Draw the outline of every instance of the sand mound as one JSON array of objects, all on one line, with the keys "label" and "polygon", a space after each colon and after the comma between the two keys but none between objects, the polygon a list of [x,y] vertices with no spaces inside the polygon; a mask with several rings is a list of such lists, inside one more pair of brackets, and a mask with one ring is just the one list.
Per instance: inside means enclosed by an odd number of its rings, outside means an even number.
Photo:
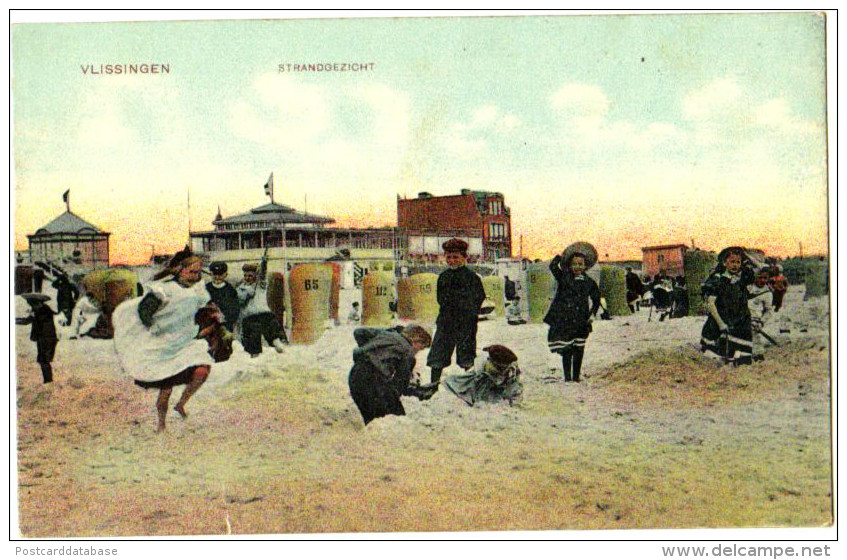
[{"label": "sand mound", "polygon": [[610,398],[640,405],[701,407],[755,401],[772,394],[790,392],[795,385],[799,396],[812,385],[818,386],[829,382],[829,347],[813,339],[789,341],[782,347],[771,349],[766,360],[747,366],[726,365],[705,356],[692,345],[670,351],[650,351],[608,368],[594,376],[592,383],[608,392]]}]

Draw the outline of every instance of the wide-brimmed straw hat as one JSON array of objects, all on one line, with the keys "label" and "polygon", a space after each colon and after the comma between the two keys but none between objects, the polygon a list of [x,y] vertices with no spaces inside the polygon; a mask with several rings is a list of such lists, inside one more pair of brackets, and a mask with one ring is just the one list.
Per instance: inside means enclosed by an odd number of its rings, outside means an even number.
[{"label": "wide-brimmed straw hat", "polygon": [[596,248],[590,243],[582,241],[578,241],[570,245],[563,251],[562,256],[563,260],[567,264],[575,254],[582,254],[585,258],[585,262],[586,270],[592,268],[597,263],[598,255]]},{"label": "wide-brimmed straw hat", "polygon": [[729,246],[720,251],[717,257],[718,263],[722,264],[730,253],[735,252],[739,252],[742,256],[742,261],[747,260],[749,258],[744,248],[739,246]]},{"label": "wide-brimmed straw hat", "polygon": [[28,303],[39,302],[45,302],[50,301],[50,297],[44,294],[38,293],[25,293],[21,295]]}]

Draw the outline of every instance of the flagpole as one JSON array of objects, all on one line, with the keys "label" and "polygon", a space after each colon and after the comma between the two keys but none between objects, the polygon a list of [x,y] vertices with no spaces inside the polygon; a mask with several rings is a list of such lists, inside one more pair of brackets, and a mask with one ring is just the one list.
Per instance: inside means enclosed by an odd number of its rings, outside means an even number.
[{"label": "flagpole", "polygon": [[191,218],[190,195],[190,185],[187,188],[187,200],[188,222],[188,245],[191,249],[191,233],[192,225]]}]

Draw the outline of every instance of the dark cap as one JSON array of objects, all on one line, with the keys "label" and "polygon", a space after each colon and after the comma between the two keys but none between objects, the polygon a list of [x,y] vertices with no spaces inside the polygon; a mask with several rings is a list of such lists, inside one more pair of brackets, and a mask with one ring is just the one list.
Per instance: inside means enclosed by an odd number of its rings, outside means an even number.
[{"label": "dark cap", "polygon": [[217,275],[225,273],[228,271],[228,267],[226,263],[217,261],[211,263],[209,268],[212,273]]},{"label": "dark cap", "polygon": [[517,355],[507,347],[500,345],[492,345],[482,349],[487,352],[488,352],[490,360],[497,365],[505,366],[509,365],[518,360]]},{"label": "dark cap", "polygon": [[258,271],[258,265],[253,263],[247,263],[242,266],[242,271],[245,272],[252,272],[254,273]]},{"label": "dark cap", "polygon": [[468,247],[468,243],[460,239],[453,238],[442,244],[443,251],[450,253],[460,253],[466,256]]}]

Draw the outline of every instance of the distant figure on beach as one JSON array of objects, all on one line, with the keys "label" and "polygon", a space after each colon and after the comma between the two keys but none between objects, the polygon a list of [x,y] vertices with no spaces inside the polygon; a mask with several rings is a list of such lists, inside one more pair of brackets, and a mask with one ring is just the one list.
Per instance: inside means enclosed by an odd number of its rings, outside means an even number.
[{"label": "distant figure on beach", "polygon": [[359,410],[366,425],[376,418],[388,415],[406,415],[401,401],[401,396],[415,396],[422,400],[430,398],[435,392],[435,386],[415,386],[410,383],[415,364],[415,355],[420,351],[430,346],[432,338],[426,329],[417,325],[409,325],[401,329],[384,329],[361,327],[356,329],[353,334],[358,347],[353,351],[354,363],[349,375],[348,382],[352,399]]},{"label": "distant figure on beach", "polygon": [[287,342],[287,338],[276,316],[271,310],[267,302],[267,286],[263,279],[260,280],[260,266],[249,263],[242,266],[244,282],[238,286],[237,291],[241,307],[241,338],[244,349],[254,358],[259,356],[262,352],[262,337],[279,353],[284,352],[284,346]]},{"label": "distant figure on beach", "polygon": [[704,352],[716,354],[726,362],[736,365],[744,365],[752,363],[752,339],[753,335],[750,310],[748,306],[748,286],[754,282],[753,262],[741,247],[727,247],[718,254],[718,265],[704,283],[702,289],[708,316],[701,333],[701,347]]},{"label": "distant figure on beach", "polygon": [[209,301],[208,292],[199,284],[202,264],[200,257],[192,254],[187,248],[174,255],[167,267],[155,275],[146,288],[144,296],[123,302],[115,309],[113,316],[115,348],[125,371],[134,378],[137,385],[145,389],[158,388],[159,394],[156,404],[158,415],[157,432],[165,431],[169,399],[174,386],[187,385],[174,409],[184,418],[188,417],[184,406],[205,381],[210,373],[212,360],[206,342],[198,338],[197,314]]},{"label": "distant figure on beach", "polygon": [[507,276],[504,276],[504,293],[506,301],[513,301],[517,297],[516,293],[516,283]]},{"label": "distant figure on beach", "polygon": [[627,303],[631,311],[634,312],[639,309],[639,302],[644,292],[644,287],[640,279],[636,273],[634,273],[631,267],[627,266],[625,279],[626,289],[626,295]]},{"label": "distant figure on beach", "polygon": [[764,336],[760,333],[774,312],[773,305],[773,293],[769,285],[770,275],[770,267],[765,266],[759,269],[756,273],[754,283],[748,286],[748,302],[753,330],[753,361],[764,361]]},{"label": "distant figure on beach", "polygon": [[361,318],[360,313],[359,306],[360,308],[359,302],[353,302],[351,310],[348,314],[347,319],[348,324],[352,324],[359,323]]},{"label": "distant figure on beach", "polygon": [[686,317],[689,313],[689,295],[684,276],[679,275],[674,278],[672,295],[673,301],[673,312],[671,316],[673,318],[679,318]]},{"label": "distant figure on beach", "polygon": [[521,371],[517,363],[518,357],[508,348],[501,345],[492,345],[482,349],[489,354],[487,358],[479,358],[471,370],[463,374],[448,376],[443,383],[447,389],[471,407],[480,402],[506,402],[511,405],[519,403],[523,392],[523,387],[520,379]]},{"label": "distant figure on beach", "polygon": [[592,321],[600,306],[600,292],[596,282],[584,273],[597,262],[597,254],[593,246],[586,243],[575,243],[565,249],[562,255],[556,255],[551,261],[549,267],[557,283],[556,294],[543,321],[550,326],[548,334],[548,344],[550,351],[562,355],[564,379],[567,382],[579,382],[585,345],[592,328]]},{"label": "distant figure on beach", "polygon": [[526,320],[524,318],[520,306],[520,296],[515,296],[514,299],[509,302],[506,307],[506,316],[507,324],[512,325],[519,325],[526,324]]},{"label": "distant figure on beach", "polygon": [[229,332],[234,332],[239,316],[241,310],[238,295],[235,288],[227,281],[228,271],[228,267],[226,263],[222,262],[212,262],[209,267],[213,279],[205,284],[206,289],[209,294],[211,301],[214,302],[223,314],[224,318],[224,324]]},{"label": "distant figure on beach", "polygon": [[773,303],[774,311],[777,312],[781,309],[786,292],[788,288],[788,279],[784,276],[782,266],[778,265],[774,265],[771,271],[771,275],[769,283],[773,296]]},{"label": "distant figure on beach", "polygon": [[673,295],[673,286],[671,280],[662,274],[656,276],[651,287],[653,305],[658,315],[658,321],[663,321],[672,314],[674,302]]},{"label": "distant figure on beach", "polygon": [[38,293],[42,292],[43,285],[45,278],[45,271],[39,267],[36,267],[33,272],[33,280],[34,292]]},{"label": "distant figure on beach", "polygon": [[71,282],[67,275],[59,274],[52,284],[52,286],[57,292],[57,312],[65,315],[65,324],[70,326],[72,319],[73,310],[80,295],[78,288]]},{"label": "distant figure on beach", "polygon": [[426,364],[431,368],[431,383],[437,386],[444,368],[451,364],[454,348],[456,353],[456,361],[459,366],[466,370],[473,366],[476,355],[476,340],[479,313],[486,296],[480,279],[467,265],[467,242],[453,237],[442,245],[449,268],[439,275],[436,288],[439,310],[436,320],[436,332]]},{"label": "distant figure on beach", "polygon": [[39,293],[27,293],[22,295],[30,306],[30,314],[22,320],[20,324],[31,324],[30,340],[36,341],[37,353],[36,360],[41,369],[44,385],[53,381],[52,362],[58,341],[54,320],[55,313],[46,303],[51,299],[47,296]]}]

